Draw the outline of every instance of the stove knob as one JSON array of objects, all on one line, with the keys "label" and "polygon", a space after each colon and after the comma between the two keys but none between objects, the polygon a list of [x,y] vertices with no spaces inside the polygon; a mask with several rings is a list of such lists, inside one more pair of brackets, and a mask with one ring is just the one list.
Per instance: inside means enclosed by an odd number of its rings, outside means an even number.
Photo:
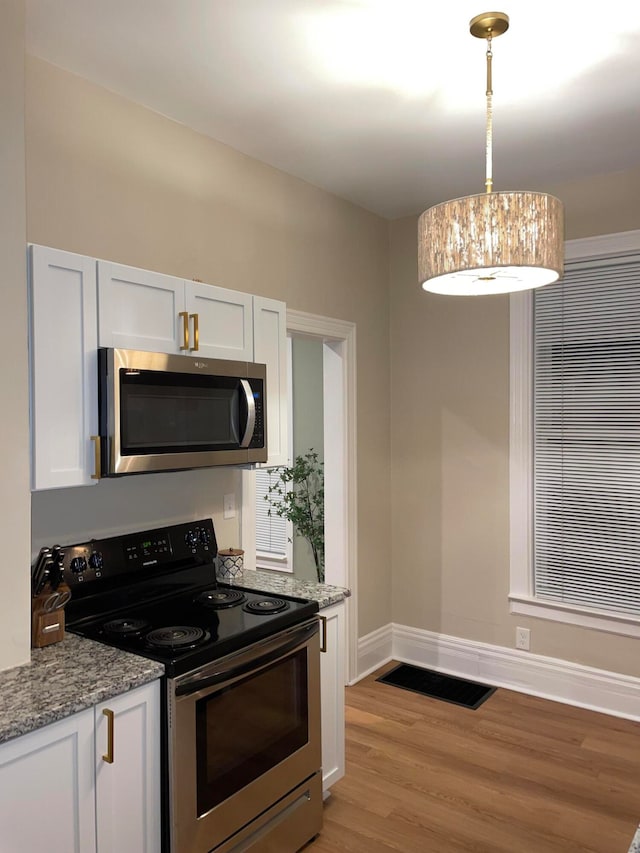
[{"label": "stove knob", "polygon": [[88,563],[90,568],[100,570],[103,566],[103,557],[102,553],[98,552],[92,552],[89,558]]},{"label": "stove knob", "polygon": [[73,558],[70,563],[70,568],[73,573],[78,574],[83,572],[87,567],[87,562],[84,556]]},{"label": "stove knob", "polygon": [[198,540],[198,536],[197,532],[193,530],[189,530],[185,535],[185,540],[186,544],[190,547],[196,547]]}]

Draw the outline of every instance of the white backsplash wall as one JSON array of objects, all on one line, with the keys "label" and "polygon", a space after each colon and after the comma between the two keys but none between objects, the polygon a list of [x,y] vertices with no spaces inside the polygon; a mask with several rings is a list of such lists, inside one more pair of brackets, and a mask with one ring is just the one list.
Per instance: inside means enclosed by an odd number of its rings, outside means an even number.
[{"label": "white backsplash wall", "polygon": [[236,507],[240,506],[240,470],[232,467],[222,467],[169,473],[145,474],[102,480],[94,486],[32,492],[32,561],[41,547],[55,544],[68,545],[94,538],[100,538],[188,521],[212,517],[219,548],[238,547],[240,515],[228,520],[223,519],[223,494],[236,494]]}]

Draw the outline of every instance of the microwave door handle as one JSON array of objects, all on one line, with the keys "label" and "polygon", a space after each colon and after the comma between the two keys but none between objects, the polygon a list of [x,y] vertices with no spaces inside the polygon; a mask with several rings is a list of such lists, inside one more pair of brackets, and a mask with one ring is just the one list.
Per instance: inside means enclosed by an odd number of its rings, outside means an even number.
[{"label": "microwave door handle", "polygon": [[248,448],[254,433],[256,413],[255,406],[255,402],[252,389],[249,383],[246,379],[241,379],[240,384],[246,397],[247,413],[247,420],[245,432],[239,446],[242,448]]}]

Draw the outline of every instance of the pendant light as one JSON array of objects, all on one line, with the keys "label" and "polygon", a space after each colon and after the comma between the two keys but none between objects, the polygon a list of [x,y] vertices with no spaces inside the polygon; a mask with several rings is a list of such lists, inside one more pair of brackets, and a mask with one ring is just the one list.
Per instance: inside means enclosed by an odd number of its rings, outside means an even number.
[{"label": "pendant light", "polygon": [[509,24],[509,17],[500,11],[477,15],[470,22],[470,31],[473,36],[487,40],[486,133],[486,192],[438,204],[422,213],[418,222],[418,267],[420,283],[424,289],[435,293],[457,295],[476,295],[502,293],[536,288],[557,281],[563,274],[564,239],[563,206],[559,199],[544,193],[524,191],[493,192],[492,161],[492,39],[507,31]]}]

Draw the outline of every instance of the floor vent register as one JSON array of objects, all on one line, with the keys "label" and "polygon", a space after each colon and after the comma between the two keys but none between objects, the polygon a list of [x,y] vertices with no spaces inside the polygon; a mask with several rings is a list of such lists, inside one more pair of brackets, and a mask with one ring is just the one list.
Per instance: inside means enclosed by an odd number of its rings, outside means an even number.
[{"label": "floor vent register", "polygon": [[475,710],[494,693],[497,688],[408,664],[401,664],[377,679],[377,681],[467,708]]}]

